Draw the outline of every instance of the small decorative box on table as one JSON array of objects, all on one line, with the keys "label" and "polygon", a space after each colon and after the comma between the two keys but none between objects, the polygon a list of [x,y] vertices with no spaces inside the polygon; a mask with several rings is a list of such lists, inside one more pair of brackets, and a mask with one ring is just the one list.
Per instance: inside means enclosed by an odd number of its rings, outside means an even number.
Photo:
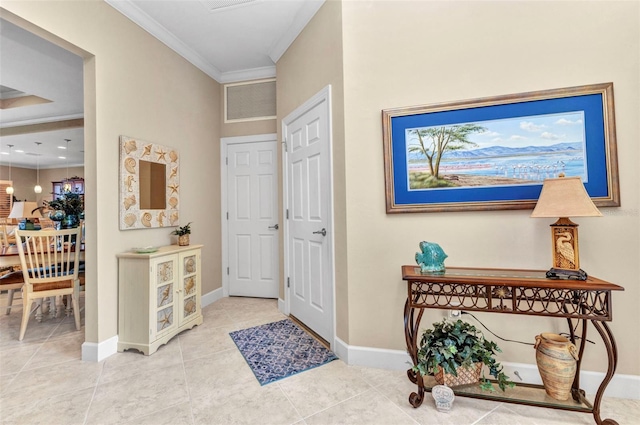
[{"label": "small decorative box on table", "polygon": [[[518,384],[515,388],[490,393],[481,391],[477,385],[465,385],[453,388],[455,395],[582,412],[592,413],[597,424],[618,424],[613,420],[600,418],[600,404],[606,387],[614,375],[617,364],[617,351],[614,338],[607,324],[612,318],[612,291],[624,291],[623,287],[589,276],[586,281],[544,278],[546,271],[505,269],[479,269],[447,267],[446,271],[439,273],[422,273],[419,267],[408,265],[402,267],[402,275],[407,284],[408,293],[404,311],[405,334],[407,349],[415,366],[417,358],[420,322],[425,308],[450,309],[454,307],[459,310],[531,315],[565,318],[568,322],[569,340],[578,346],[579,359],[582,359],[587,338],[587,326],[590,321],[601,337],[606,349],[608,362],[606,374],[598,389],[593,404],[586,400],[585,393],[579,386],[581,360],[577,361],[577,370],[569,401],[560,401],[549,397],[540,385]],[[418,386],[417,391],[410,395],[409,400],[413,407],[419,407],[424,399],[425,390],[430,391],[436,384],[434,377],[422,376],[409,369],[407,373],[410,380]],[[580,329],[579,336],[574,329]],[[579,322],[576,327],[574,320]]]},{"label": "small decorative box on table", "polygon": [[168,245],[149,253],[129,252],[118,254],[119,266],[119,332],[118,351],[136,349],[147,355],[154,353],[160,346],[166,343],[174,336],[186,329],[190,329],[204,321],[201,312],[201,245],[180,246],[176,245]]}]

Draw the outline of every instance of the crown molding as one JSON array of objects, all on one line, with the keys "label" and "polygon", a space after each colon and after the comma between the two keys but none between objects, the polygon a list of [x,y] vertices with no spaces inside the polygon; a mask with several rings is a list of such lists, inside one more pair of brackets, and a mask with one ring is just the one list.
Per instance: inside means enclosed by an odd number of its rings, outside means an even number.
[{"label": "crown molding", "polygon": [[223,84],[237,82],[255,80],[261,79],[272,78],[276,77],[276,66],[269,66],[267,67],[263,67],[243,70],[237,71],[226,72],[222,74],[219,82]]},{"label": "crown molding", "polygon": [[105,0],[105,2],[136,24],[152,35],[209,76],[218,82],[221,82],[222,74],[218,68],[208,62],[204,59],[192,49],[181,41],[171,33],[163,26],[144,12],[129,0]]},{"label": "crown molding", "polygon": [[303,2],[303,6],[299,11],[292,23],[285,33],[270,49],[269,56],[275,64],[276,63],[314,16],[316,13],[325,2],[325,0],[307,0]]}]

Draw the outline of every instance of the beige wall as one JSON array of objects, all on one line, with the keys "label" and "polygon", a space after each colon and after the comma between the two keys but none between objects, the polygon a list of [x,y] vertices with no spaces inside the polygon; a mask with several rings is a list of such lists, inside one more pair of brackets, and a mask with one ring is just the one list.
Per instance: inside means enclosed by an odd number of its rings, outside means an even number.
[{"label": "beige wall", "polygon": [[[33,191],[37,178],[37,170],[17,167],[12,167],[11,171],[14,189],[15,189],[14,196],[20,200],[34,201],[40,204],[42,200],[51,200],[51,193],[53,189],[52,184],[53,181],[60,181],[67,177],[67,168],[45,169],[40,169],[40,184],[43,190],[41,194],[37,194]],[[69,167],[68,172],[69,177],[75,176],[80,177],[84,177],[84,167]],[[9,167],[2,165],[0,168],[0,175],[7,179],[9,176]]]},{"label": "beige wall", "polygon": [[[327,84],[333,84],[333,133],[337,271],[336,284],[337,336],[350,345],[404,350],[402,311],[407,289],[400,276],[400,265],[412,264],[420,240],[437,241],[448,253],[447,265],[549,269],[550,265],[549,221],[529,218],[530,211],[431,213],[386,215],[385,208],[381,118],[382,109],[606,82],[614,82],[622,208],[603,208],[603,219],[575,219],[581,226],[581,266],[591,274],[624,286],[627,292],[614,294],[614,332],[617,337],[620,356],[619,373],[639,375],[640,334],[634,328],[640,322],[639,245],[638,127],[639,103],[639,3],[633,2],[492,2],[340,1],[328,0],[277,64],[279,121]],[[539,332],[566,332],[566,321],[532,317],[509,318],[488,314],[477,315],[485,324],[505,338],[531,342]],[[504,361],[535,364],[532,347],[502,342]],[[589,335],[599,343],[586,351],[584,369],[602,371],[605,352],[594,328]],[[421,322],[427,326],[445,316],[443,312],[428,311]]]},{"label": "beige wall", "polygon": [[[345,159],[342,58],[342,13],[340,3],[328,0],[321,8],[292,45],[277,63],[277,109],[279,122],[295,109],[326,86],[331,83],[333,135],[332,140],[334,178],[336,182],[334,189],[334,224],[336,284],[336,315],[337,335],[347,342],[349,332],[346,247],[346,203],[344,187]],[[278,127],[279,140],[281,140],[282,127]],[[284,288],[281,288],[280,297],[284,299]]]},{"label": "beige wall", "polygon": [[[622,207],[603,209],[603,219],[579,219],[581,266],[590,274],[626,287],[626,292],[613,294],[613,329],[621,358],[617,373],[640,375],[640,332],[636,332],[640,319],[639,218],[638,181],[639,139],[640,11],[638,2],[486,2],[344,1],[343,6],[345,132],[346,178],[338,183],[346,186],[347,210],[347,247],[349,303],[349,345],[404,349],[402,310],[407,290],[400,277],[400,265],[411,264],[421,239],[439,243],[449,256],[447,266],[512,267],[546,269],[550,267],[549,220],[529,218],[530,211],[465,212],[386,215],[381,128],[381,109],[607,82],[614,82],[618,151]],[[510,318],[487,314],[477,316],[502,337],[532,342],[537,333],[566,331],[566,321],[526,317]],[[597,346],[588,346],[583,369],[605,371],[603,346],[593,327],[589,332]],[[536,363],[532,348],[501,342],[503,361]],[[428,325],[441,318],[444,313],[428,312],[421,323]]]},{"label": "beige wall", "polygon": [[119,135],[125,135],[177,148],[181,155],[181,223],[193,221],[191,243],[203,243],[203,293],[207,293],[221,286],[219,149],[220,127],[220,85],[104,2],[98,1],[50,1],[2,1],[2,16],[46,37],[73,50],[85,58],[85,173],[87,197],[87,280],[93,284],[87,285],[86,338],[87,342],[102,342],[117,335],[117,254],[136,246],[175,244],[168,228],[120,231],[118,225]]}]

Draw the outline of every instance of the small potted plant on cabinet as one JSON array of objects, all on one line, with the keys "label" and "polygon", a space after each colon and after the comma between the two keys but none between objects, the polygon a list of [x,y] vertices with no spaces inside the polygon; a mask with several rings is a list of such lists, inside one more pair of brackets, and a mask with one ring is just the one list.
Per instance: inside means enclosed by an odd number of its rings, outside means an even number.
[{"label": "small potted plant on cabinet", "polygon": [[189,236],[191,232],[190,226],[191,222],[190,221],[187,225],[183,226],[179,226],[178,228],[171,232],[171,234],[174,234],[178,236],[178,245],[181,246],[188,246],[190,242],[190,238]]},{"label": "small potted plant on cabinet", "polygon": [[441,322],[434,323],[432,329],[426,330],[422,336],[418,352],[418,364],[413,367],[414,371],[423,375],[434,375],[437,384],[451,386],[468,384],[480,381],[480,387],[484,390],[494,391],[492,382],[482,374],[480,379],[483,364],[488,367],[490,375],[495,378],[500,389],[504,390],[515,385],[503,372],[503,368],[493,356],[501,351],[495,343],[484,338],[483,334],[472,325],[461,320],[453,322],[445,319]]}]

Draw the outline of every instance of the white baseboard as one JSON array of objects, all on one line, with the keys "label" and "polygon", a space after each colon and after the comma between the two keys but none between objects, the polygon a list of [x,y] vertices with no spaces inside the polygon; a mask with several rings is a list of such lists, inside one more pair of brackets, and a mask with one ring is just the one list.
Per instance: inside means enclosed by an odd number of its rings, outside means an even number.
[{"label": "white baseboard", "polygon": [[209,305],[222,298],[223,298],[223,288],[219,288],[201,296],[201,307],[205,307]]},{"label": "white baseboard", "polygon": [[288,315],[286,311],[286,306],[285,301],[279,298],[278,299],[278,310],[282,313],[286,315]]},{"label": "white baseboard", "polygon": [[116,353],[117,353],[118,334],[117,335],[99,343],[85,342],[82,345],[82,361],[99,362]]},{"label": "white baseboard", "polygon": [[[347,364],[393,370],[408,370],[412,364],[409,356],[406,351],[354,346],[350,346],[340,339],[336,337],[332,348],[336,355]],[[640,376],[632,375],[616,374],[608,385],[604,395],[610,397],[640,400]],[[502,362],[505,372],[513,381],[534,384],[542,384],[536,364],[529,364]],[[588,394],[595,394],[605,375],[603,372],[581,371],[580,376],[580,387]],[[520,376],[522,381],[514,374],[516,370]]]}]

